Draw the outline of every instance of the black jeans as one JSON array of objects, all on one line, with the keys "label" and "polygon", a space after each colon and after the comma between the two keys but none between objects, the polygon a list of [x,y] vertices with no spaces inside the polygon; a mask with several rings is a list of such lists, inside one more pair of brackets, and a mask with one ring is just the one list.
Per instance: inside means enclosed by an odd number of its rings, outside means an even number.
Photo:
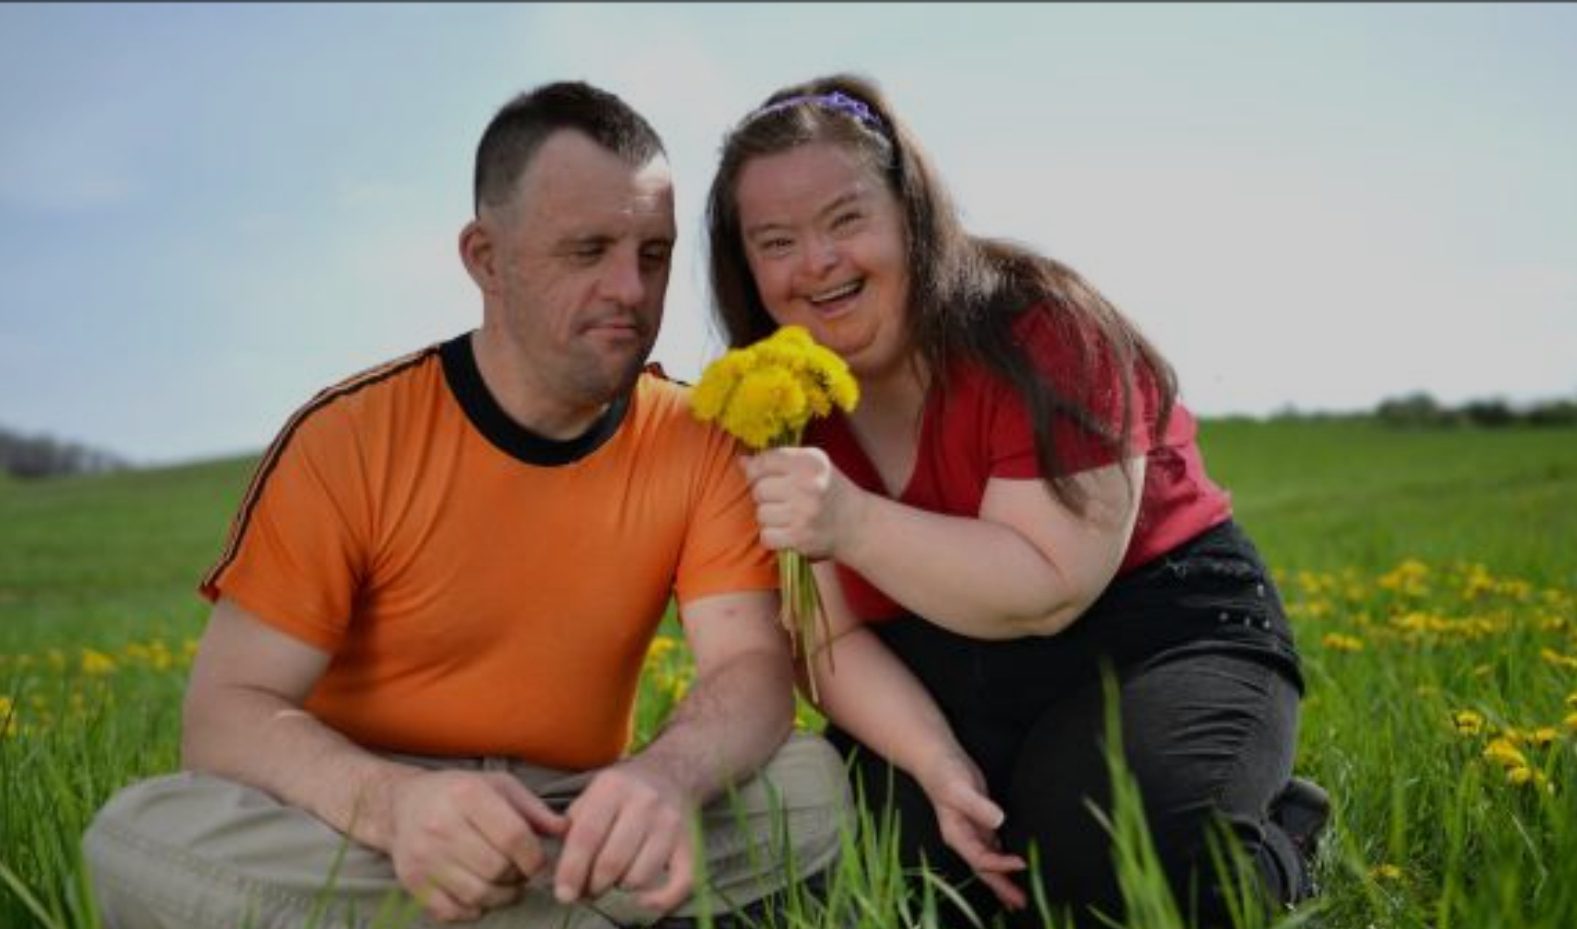
[{"label": "black jeans", "polygon": [[[1048,900],[1088,921],[1092,907],[1122,918],[1108,835],[1086,803],[1110,809],[1102,667],[1111,668],[1118,686],[1122,743],[1127,766],[1141,788],[1148,825],[1179,902],[1205,924],[1225,921],[1207,836],[1217,823],[1229,828],[1260,873],[1269,903],[1291,901],[1305,868],[1287,836],[1266,816],[1270,802],[1290,779],[1303,679],[1280,598],[1255,548],[1235,524],[1228,521],[1117,580],[1085,614],[1060,635],[1001,641],[967,639],[912,616],[872,627],[928,688],[1008,815],[1001,834],[1007,849],[1023,854],[1035,843]],[[847,758],[868,806],[880,814],[890,802],[901,824],[900,848],[907,865],[925,862],[964,889],[972,904],[990,914],[996,906],[962,861],[942,843],[932,807],[916,783],[834,727],[827,735]],[[1020,922],[1038,924],[1032,913]]]}]

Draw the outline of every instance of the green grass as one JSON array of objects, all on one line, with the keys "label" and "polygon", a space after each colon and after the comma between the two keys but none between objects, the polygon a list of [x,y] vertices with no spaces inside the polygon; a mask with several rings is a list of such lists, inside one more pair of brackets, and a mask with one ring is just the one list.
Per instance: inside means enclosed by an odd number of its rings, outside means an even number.
[{"label": "green grass", "polygon": [[[1306,661],[1309,680],[1298,767],[1330,788],[1337,800],[1335,828],[1321,856],[1322,903],[1305,917],[1320,926],[1522,926],[1563,929],[1577,924],[1577,794],[1577,508],[1577,433],[1567,430],[1397,432],[1364,420],[1302,422],[1209,421],[1200,430],[1211,475],[1232,491],[1236,511],[1277,571]],[[233,460],[163,470],[44,482],[0,481],[0,900],[0,926],[90,926],[75,843],[95,809],[121,784],[175,766],[180,695],[191,647],[207,611],[193,587],[220,549],[253,461]],[[942,891],[925,882],[900,882],[882,829],[868,825],[852,833],[834,884],[834,905],[861,925],[930,925]],[[1123,873],[1142,926],[1164,923],[1168,910],[1129,808],[1113,816],[1125,844]],[[638,713],[638,739],[649,736],[684,688],[689,670],[682,646],[652,657]],[[827,924],[805,903],[794,925]],[[1459,731],[1452,717],[1475,712],[1483,722]]]}]

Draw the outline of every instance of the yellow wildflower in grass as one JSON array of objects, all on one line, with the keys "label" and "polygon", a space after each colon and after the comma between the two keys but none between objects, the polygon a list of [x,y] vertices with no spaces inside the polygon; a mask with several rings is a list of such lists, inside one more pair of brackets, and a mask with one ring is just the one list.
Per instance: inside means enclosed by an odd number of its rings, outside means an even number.
[{"label": "yellow wildflower in grass", "polygon": [[1382,863],[1370,869],[1370,874],[1375,880],[1382,881],[1397,881],[1401,879],[1403,875],[1403,871],[1396,865],[1389,863]]},{"label": "yellow wildflower in grass", "polygon": [[1470,670],[1471,676],[1480,677],[1486,676],[1493,672],[1494,668],[1492,664],[1480,664]]},{"label": "yellow wildflower in grass", "polygon": [[1577,711],[1577,691],[1574,691],[1566,696],[1564,701],[1566,706]]},{"label": "yellow wildflower in grass", "polygon": [[[836,354],[816,344],[803,327],[787,326],[746,348],[729,351],[707,366],[691,395],[692,413],[702,422],[712,422],[753,450],[798,445],[810,419],[827,415],[835,408],[851,411],[858,402],[859,387],[846,365]],[[824,637],[831,637],[810,566],[799,552],[785,551],[779,554],[782,620],[802,654],[814,655],[818,620]]]},{"label": "yellow wildflower in grass", "polygon": [[1353,652],[1362,651],[1365,647],[1363,641],[1356,637],[1332,632],[1327,634],[1320,640],[1323,646],[1334,651]]},{"label": "yellow wildflower in grass", "polygon": [[1483,757],[1500,765],[1505,768],[1526,767],[1527,763],[1525,756],[1512,742],[1504,738],[1496,738],[1489,743],[1482,752]]},{"label": "yellow wildflower in grass", "polygon": [[1470,710],[1460,710],[1452,714],[1452,722],[1458,733],[1464,736],[1475,736],[1483,733],[1485,720],[1483,716],[1477,712]]},{"label": "yellow wildflower in grass", "polygon": [[1536,747],[1543,748],[1552,744],[1559,736],[1558,730],[1551,726],[1542,726],[1534,730],[1529,736],[1529,742]]},{"label": "yellow wildflower in grass", "polygon": [[116,669],[116,663],[112,657],[102,652],[89,648],[83,648],[81,653],[80,666],[82,673],[94,676],[112,674]]},{"label": "yellow wildflower in grass", "polygon": [[1415,559],[1406,559],[1391,571],[1378,578],[1377,583],[1383,589],[1412,596],[1422,596],[1428,593],[1428,588],[1425,582],[1429,575],[1429,569],[1427,565]]},{"label": "yellow wildflower in grass", "polygon": [[1573,732],[1577,732],[1577,711],[1567,715],[1563,720],[1563,725],[1569,730]]},{"label": "yellow wildflower in grass", "polygon": [[1572,670],[1577,670],[1577,657],[1565,655],[1550,648],[1546,647],[1541,649],[1540,656],[1544,661],[1556,667]]},{"label": "yellow wildflower in grass", "polygon": [[646,660],[650,664],[657,664],[663,662],[678,646],[678,642],[673,638],[666,636],[658,636],[652,642],[648,650]]},{"label": "yellow wildflower in grass", "polygon": [[1470,564],[1465,567],[1461,590],[1462,596],[1467,599],[1475,599],[1485,593],[1494,591],[1497,585],[1495,580],[1488,572],[1483,564]]},{"label": "yellow wildflower in grass", "polygon": [[1498,736],[1514,746],[1520,746],[1527,740],[1527,736],[1521,729],[1515,726],[1508,726],[1499,730]]}]

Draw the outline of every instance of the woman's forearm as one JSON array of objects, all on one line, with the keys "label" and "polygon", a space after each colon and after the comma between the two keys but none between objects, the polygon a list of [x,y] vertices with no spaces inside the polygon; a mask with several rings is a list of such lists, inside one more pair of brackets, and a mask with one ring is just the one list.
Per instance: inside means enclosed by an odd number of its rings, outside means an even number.
[{"label": "woman's forearm", "polygon": [[929,770],[945,758],[964,754],[948,723],[931,696],[901,661],[868,629],[860,627],[840,636],[831,647],[832,662],[825,650],[815,660],[820,710],[835,724],[925,786]]}]

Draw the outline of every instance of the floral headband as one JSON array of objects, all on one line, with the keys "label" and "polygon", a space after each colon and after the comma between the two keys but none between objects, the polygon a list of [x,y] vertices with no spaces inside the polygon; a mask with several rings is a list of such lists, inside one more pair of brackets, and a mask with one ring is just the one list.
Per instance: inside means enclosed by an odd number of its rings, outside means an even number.
[{"label": "floral headband", "polygon": [[809,94],[790,97],[762,107],[750,115],[745,121],[749,122],[769,114],[802,104],[812,104],[843,113],[853,118],[861,124],[883,136],[888,135],[883,122],[867,104],[840,91],[834,91],[824,94]]}]

